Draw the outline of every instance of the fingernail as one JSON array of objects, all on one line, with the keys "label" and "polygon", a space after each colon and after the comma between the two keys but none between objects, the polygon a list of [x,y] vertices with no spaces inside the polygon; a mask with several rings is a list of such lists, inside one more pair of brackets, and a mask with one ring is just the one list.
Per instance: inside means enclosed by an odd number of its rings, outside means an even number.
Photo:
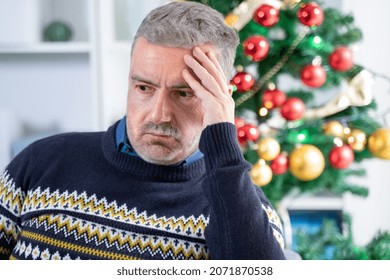
[{"label": "fingernail", "polygon": [[190,60],[191,56],[190,56],[186,54],[185,56],[184,54],[184,61],[187,62]]}]

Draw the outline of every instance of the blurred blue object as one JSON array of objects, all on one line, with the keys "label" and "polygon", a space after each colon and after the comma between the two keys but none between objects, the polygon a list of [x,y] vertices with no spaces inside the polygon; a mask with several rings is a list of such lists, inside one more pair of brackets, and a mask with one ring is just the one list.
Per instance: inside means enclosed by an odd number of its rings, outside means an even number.
[{"label": "blurred blue object", "polygon": [[[292,250],[297,250],[297,245],[296,234],[299,229],[309,234],[315,234],[320,230],[321,226],[325,220],[333,220],[336,224],[339,231],[342,232],[342,210],[289,210],[290,221],[292,228]],[[324,259],[332,259],[333,253],[333,249],[330,245],[325,252]]]}]

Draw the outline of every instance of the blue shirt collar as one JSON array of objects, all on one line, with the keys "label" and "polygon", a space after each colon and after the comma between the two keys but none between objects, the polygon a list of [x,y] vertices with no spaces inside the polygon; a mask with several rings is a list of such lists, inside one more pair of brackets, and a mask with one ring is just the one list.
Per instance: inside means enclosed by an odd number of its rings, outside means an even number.
[{"label": "blue shirt collar", "polygon": [[[132,147],[128,139],[126,131],[126,117],[123,117],[119,122],[116,129],[116,138],[117,150],[123,153],[133,156],[138,156],[134,149]],[[182,162],[176,165],[185,165],[193,163],[203,158],[203,153],[198,150],[191,155]]]},{"label": "blue shirt collar", "polygon": [[119,122],[116,129],[116,138],[117,150],[123,153],[128,154],[134,156],[138,156],[134,149],[132,147],[128,139],[126,131],[126,116],[119,121]]}]

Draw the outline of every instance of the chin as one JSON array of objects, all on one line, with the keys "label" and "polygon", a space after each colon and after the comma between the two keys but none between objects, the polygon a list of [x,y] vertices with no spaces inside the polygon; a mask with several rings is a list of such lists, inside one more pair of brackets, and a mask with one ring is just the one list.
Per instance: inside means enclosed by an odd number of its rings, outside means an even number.
[{"label": "chin", "polygon": [[156,147],[153,148],[151,147],[146,151],[145,152],[141,151],[137,152],[140,157],[145,161],[153,164],[160,165],[173,165],[178,163],[182,161],[181,157],[176,153],[171,152],[173,151],[167,152],[166,150],[164,151],[160,150],[163,149],[160,147],[156,152],[155,149]]},{"label": "chin", "polygon": [[161,165],[165,166],[174,165],[182,161],[183,160],[171,160],[168,158],[159,158],[153,157],[153,158],[141,155],[139,155],[143,160],[149,163],[157,165]]}]

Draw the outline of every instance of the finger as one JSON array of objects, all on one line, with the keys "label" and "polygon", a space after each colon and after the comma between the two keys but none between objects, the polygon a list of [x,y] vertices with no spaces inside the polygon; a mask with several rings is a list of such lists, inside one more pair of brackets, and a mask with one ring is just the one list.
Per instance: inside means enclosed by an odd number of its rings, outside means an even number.
[{"label": "finger", "polygon": [[225,94],[224,96],[227,97],[222,100],[217,98],[210,98],[210,92],[185,68],[182,73],[184,79],[187,83],[194,91],[197,97],[200,101],[203,109],[205,113],[203,121],[205,127],[210,124],[227,121],[228,122],[234,123],[234,100],[230,96]]},{"label": "finger", "polygon": [[219,62],[214,52],[212,51],[207,52],[206,54],[209,58],[214,64],[217,68],[218,70],[221,74],[225,82],[227,83],[227,79],[223,69],[222,68],[222,67]]},{"label": "finger", "polygon": [[196,76],[200,81],[204,88],[216,97],[221,98],[223,95],[222,89],[216,80],[215,77],[210,74],[195,58],[189,55],[185,55],[184,60],[187,66],[192,69],[192,70]]},{"label": "finger", "polygon": [[228,83],[221,66],[220,65],[213,51],[204,52],[198,47],[194,47],[193,52],[194,56],[198,61],[215,79],[221,88],[223,92],[228,92],[228,88],[227,87]]},{"label": "finger", "polygon": [[196,96],[200,98],[202,100],[207,100],[209,96],[209,92],[201,83],[197,81],[193,75],[186,69],[185,68],[182,72],[183,77],[184,79],[194,92]]}]

